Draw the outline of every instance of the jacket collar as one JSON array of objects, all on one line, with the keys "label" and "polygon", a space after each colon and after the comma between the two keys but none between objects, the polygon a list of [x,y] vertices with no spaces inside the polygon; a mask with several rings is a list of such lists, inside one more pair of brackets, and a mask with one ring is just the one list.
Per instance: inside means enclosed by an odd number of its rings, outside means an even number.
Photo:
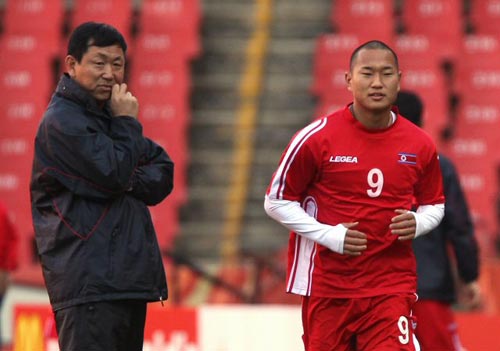
[{"label": "jacket collar", "polygon": [[91,95],[79,84],[66,73],[64,73],[61,78],[56,88],[56,93],[85,107],[88,111],[98,115],[103,115],[107,117],[113,116],[112,115],[109,105],[109,101],[105,103],[104,109],[101,109],[98,105],[96,99]]}]

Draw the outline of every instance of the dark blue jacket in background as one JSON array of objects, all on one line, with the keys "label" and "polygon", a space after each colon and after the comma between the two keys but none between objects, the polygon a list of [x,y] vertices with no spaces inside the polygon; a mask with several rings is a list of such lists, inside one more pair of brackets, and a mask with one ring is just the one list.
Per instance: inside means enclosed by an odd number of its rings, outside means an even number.
[{"label": "dark blue jacket in background", "polygon": [[68,76],[64,75],[61,79],[39,127],[35,141],[35,150],[31,183],[32,213],[36,242],[42,265],[43,273],[51,304],[54,310],[89,302],[112,300],[135,299],[149,301],[165,300],[167,296],[167,283],[161,255],[148,206],[158,204],[173,190],[173,163],[161,147],[143,136],[141,123],[131,117],[112,117],[109,106],[102,110],[96,105],[96,100]]},{"label": "dark blue jacket in background", "polygon": [[440,225],[429,233],[412,241],[417,263],[417,293],[420,299],[426,299],[437,300],[450,303],[454,302],[456,298],[455,284],[452,271],[452,261],[449,255],[449,250],[455,254],[458,274],[464,283],[468,283],[477,280],[479,269],[478,246],[475,238],[473,225],[466,201],[454,166],[449,159],[440,154],[440,162],[443,179],[444,193],[446,198],[445,205],[445,215]]}]

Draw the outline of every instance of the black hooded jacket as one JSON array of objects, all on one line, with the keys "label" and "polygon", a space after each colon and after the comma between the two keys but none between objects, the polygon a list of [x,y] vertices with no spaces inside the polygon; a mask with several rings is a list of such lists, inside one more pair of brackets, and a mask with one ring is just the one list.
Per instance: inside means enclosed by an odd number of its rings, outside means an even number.
[{"label": "black hooded jacket", "polygon": [[55,310],[82,303],[110,300],[135,299],[149,301],[165,300],[167,296],[166,278],[158,243],[148,207],[160,203],[173,189],[173,163],[161,147],[143,136],[141,124],[134,118],[126,116],[112,117],[108,106],[101,110],[97,105],[96,100],[77,83],[65,74],[58,85],[39,127],[35,141],[35,150],[30,189],[31,193],[32,213],[36,242],[42,265],[43,273],[51,304]]},{"label": "black hooded jacket", "polygon": [[478,245],[474,235],[474,229],[467,205],[455,168],[449,159],[440,154],[440,162],[443,178],[444,193],[446,198],[445,207],[445,215],[439,226],[429,233],[418,238],[413,241],[413,246],[417,262],[417,274],[418,280],[417,293],[420,299],[437,300],[453,304],[456,298],[455,284],[452,267],[452,261],[450,257],[450,249],[455,256],[457,273],[463,282],[468,283],[478,279],[479,268]]}]

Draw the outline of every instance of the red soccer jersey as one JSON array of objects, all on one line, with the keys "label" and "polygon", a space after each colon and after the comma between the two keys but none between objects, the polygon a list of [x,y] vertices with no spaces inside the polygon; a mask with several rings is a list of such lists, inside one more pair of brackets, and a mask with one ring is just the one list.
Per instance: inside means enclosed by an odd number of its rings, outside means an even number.
[{"label": "red soccer jersey", "polygon": [[395,209],[410,209],[414,197],[420,205],[444,204],[441,173],[435,144],[425,132],[399,115],[393,124],[385,129],[369,130],[356,120],[347,105],[345,109],[315,121],[297,133],[292,139],[284,153],[267,192],[269,198],[299,201],[306,212],[322,223],[332,225],[350,222],[360,222],[355,229],[367,233],[368,247],[359,257],[342,255],[292,232],[290,236],[287,281],[287,291],[303,295],[343,298],[366,297],[390,293],[416,292],[416,268],[411,241],[398,241],[397,236],[391,233],[389,227],[392,217],[396,216]]}]

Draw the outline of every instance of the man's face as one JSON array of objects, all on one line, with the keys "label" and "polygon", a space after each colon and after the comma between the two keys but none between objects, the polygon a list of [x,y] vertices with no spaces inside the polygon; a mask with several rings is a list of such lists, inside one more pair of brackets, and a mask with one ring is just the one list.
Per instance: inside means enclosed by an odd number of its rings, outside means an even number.
[{"label": "man's face", "polygon": [[382,111],[390,108],[396,99],[400,86],[400,73],[396,65],[395,59],[393,55],[389,50],[379,49],[361,49],[356,57],[351,70],[346,76],[348,88],[353,94],[355,103],[364,109],[374,112]]},{"label": "man's face", "polygon": [[104,47],[99,47],[91,45],[83,56],[81,62],[77,62],[73,56],[69,55],[66,58],[66,63],[69,75],[81,85],[85,89],[101,104],[110,99],[112,88],[115,83],[123,83],[125,67],[125,58],[123,50],[119,45],[115,45]]}]

